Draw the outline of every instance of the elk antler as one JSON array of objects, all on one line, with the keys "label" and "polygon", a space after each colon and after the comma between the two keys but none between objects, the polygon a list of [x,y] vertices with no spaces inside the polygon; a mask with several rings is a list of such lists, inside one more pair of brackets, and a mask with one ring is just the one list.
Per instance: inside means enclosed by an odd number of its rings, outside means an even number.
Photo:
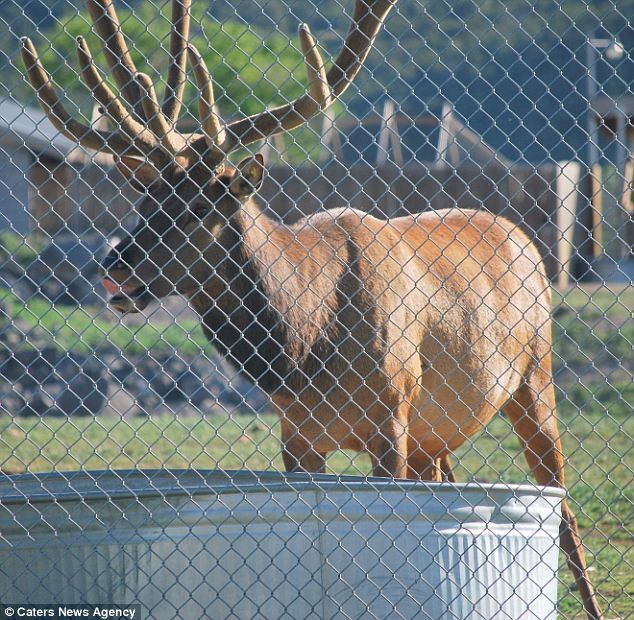
[{"label": "elk antler", "polygon": [[[33,43],[26,36],[22,40],[22,55],[28,77],[44,110],[55,127],[72,140],[88,148],[121,156],[146,157],[161,168],[173,160],[185,165],[202,158],[208,166],[215,167],[237,148],[299,126],[327,107],[345,91],[359,71],[388,13],[397,0],[356,0],[351,26],[338,57],[327,74],[315,41],[305,23],[298,30],[308,78],[308,91],[294,101],[224,125],[215,109],[212,79],[201,55],[193,45],[188,44],[191,0],[172,0],[171,60],[163,102],[159,104],[152,82],[147,75],[138,72],[129,52],[112,0],[88,0],[88,9],[103,47],[107,64],[120,91],[123,101],[112,91],[96,66],[86,40],[80,36],[77,40],[77,50],[82,77],[95,98],[118,128],[111,132],[99,131],[75,119],[67,112],[40,61]],[[202,134],[182,134],[176,130],[186,79],[185,68],[187,57],[191,63],[199,91],[199,111]]]}]

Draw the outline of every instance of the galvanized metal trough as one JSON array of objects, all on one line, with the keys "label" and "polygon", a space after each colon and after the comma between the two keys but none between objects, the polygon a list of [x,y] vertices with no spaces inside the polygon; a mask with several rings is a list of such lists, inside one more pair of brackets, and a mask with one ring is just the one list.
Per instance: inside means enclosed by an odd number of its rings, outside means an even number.
[{"label": "galvanized metal trough", "polygon": [[143,618],[163,619],[282,618],[416,618],[470,620],[555,618],[558,554],[557,538],[562,490],[526,486],[470,484],[430,484],[369,478],[259,472],[134,470],[15,475],[0,479],[0,601],[7,603],[141,603]]}]

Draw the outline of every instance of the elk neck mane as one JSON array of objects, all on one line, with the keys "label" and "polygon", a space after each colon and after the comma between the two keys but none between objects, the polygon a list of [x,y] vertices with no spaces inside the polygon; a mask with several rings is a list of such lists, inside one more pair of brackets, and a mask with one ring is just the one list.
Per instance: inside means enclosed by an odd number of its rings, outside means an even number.
[{"label": "elk neck mane", "polygon": [[[340,291],[342,279],[346,280],[351,249],[349,237],[341,227],[306,225],[306,219],[290,226],[270,218],[250,199],[230,220],[218,237],[220,255],[215,260],[215,275],[191,299],[192,305],[201,317],[206,337],[243,373],[269,393],[285,390],[300,390],[325,370],[325,363],[336,357],[336,349],[343,336],[337,313],[343,301]],[[325,218],[313,216],[324,223]]]}]

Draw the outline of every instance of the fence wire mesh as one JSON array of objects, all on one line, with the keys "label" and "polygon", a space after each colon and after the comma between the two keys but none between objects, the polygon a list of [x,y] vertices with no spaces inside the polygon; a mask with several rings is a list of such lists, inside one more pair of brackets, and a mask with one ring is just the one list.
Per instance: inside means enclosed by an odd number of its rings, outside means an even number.
[{"label": "fence wire mesh", "polygon": [[634,1],[335,0],[331,2],[111,0],[0,2],[0,193],[0,613],[35,617],[34,604],[137,604],[142,618],[634,618],[632,456],[634,385],[633,129]]}]

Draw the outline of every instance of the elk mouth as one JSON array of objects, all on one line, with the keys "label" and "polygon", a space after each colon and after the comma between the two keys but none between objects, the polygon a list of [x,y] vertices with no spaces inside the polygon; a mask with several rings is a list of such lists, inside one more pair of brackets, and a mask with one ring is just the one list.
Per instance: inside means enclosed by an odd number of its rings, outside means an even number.
[{"label": "elk mouth", "polygon": [[119,284],[108,278],[103,278],[102,284],[106,291],[110,296],[108,300],[108,305],[113,309],[122,314],[129,313],[134,313],[142,311],[149,303],[153,299],[153,295],[145,285],[137,285]]}]

